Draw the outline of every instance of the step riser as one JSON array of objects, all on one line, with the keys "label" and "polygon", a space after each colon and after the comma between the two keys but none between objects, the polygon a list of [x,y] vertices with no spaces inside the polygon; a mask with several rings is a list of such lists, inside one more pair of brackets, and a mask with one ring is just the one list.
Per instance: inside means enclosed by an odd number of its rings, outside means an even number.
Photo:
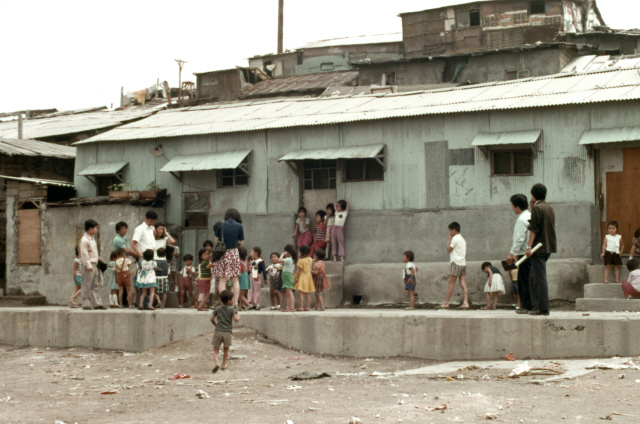
[{"label": "step riser", "polygon": [[636,299],[629,300],[623,299],[577,299],[576,304],[576,310],[579,311],[604,312],[640,312],[640,300]]},{"label": "step riser", "polygon": [[606,285],[601,283],[592,284],[584,285],[584,298],[589,299],[624,299],[624,295],[620,284],[611,283]]},{"label": "step riser", "polygon": [[[606,269],[604,265],[591,265],[587,266],[587,270],[589,277],[589,282],[593,284],[596,283],[604,283],[605,271]],[[629,273],[628,269],[626,267],[626,261],[623,261],[624,265],[620,266],[620,282],[626,281],[628,279]],[[609,273],[608,281],[611,283],[615,283],[615,275],[613,266]]]}]

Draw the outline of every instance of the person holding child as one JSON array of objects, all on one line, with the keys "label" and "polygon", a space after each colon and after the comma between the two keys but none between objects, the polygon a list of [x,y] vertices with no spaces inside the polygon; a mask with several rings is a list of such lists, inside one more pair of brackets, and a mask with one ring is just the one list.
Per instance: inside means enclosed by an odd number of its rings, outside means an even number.
[{"label": "person holding child", "polygon": [[468,290],[466,282],[466,242],[460,233],[461,229],[459,222],[453,222],[448,226],[449,232],[447,247],[447,251],[450,255],[450,276],[447,293],[445,301],[441,306],[442,309],[448,309],[450,299],[454,291],[456,280],[459,279],[463,294],[463,303],[460,308],[463,309],[469,309],[468,296]]},{"label": "person holding child", "polygon": [[[214,366],[211,373],[215,373],[221,369],[225,371],[230,349],[232,342],[232,336],[233,322],[240,322],[240,317],[236,309],[233,305],[233,292],[227,289],[220,292],[221,305],[214,310],[210,319],[212,324],[215,326],[215,330],[212,341],[213,346]],[[221,346],[223,346],[223,358],[221,367],[218,363],[219,361],[219,351]]]},{"label": "person holding child", "polygon": [[310,302],[311,300],[310,293],[315,292],[315,288],[311,272],[313,263],[313,261],[309,256],[310,252],[310,248],[307,244],[299,247],[299,257],[297,264],[298,269],[295,280],[295,290],[297,290],[299,294],[299,304],[298,311],[310,311]]},{"label": "person holding child", "polygon": [[622,260],[620,254],[624,249],[624,244],[621,235],[617,234],[618,228],[618,221],[610,221],[608,224],[608,232],[603,241],[601,258],[604,258],[604,263],[606,267],[605,274],[604,284],[609,284],[608,280],[611,268],[613,265],[616,283],[619,284],[620,267],[622,264]]},{"label": "person holding child", "polygon": [[[486,306],[481,309],[488,310],[493,309],[493,310],[497,309],[498,299],[498,295],[506,293],[503,279],[499,270],[489,262],[484,262],[481,266],[482,271],[488,274],[488,280],[485,286],[484,290],[486,298]],[[493,306],[491,301],[493,296]]]},{"label": "person holding child", "polygon": [[405,265],[403,269],[403,281],[407,292],[409,296],[409,307],[405,308],[407,310],[415,310],[415,300],[416,276],[417,269],[414,263],[414,255],[413,251],[405,251],[403,254],[403,262]]},{"label": "person holding child", "polygon": [[311,272],[313,276],[313,281],[315,288],[315,294],[316,302],[315,311],[323,311],[325,310],[323,297],[322,296],[324,291],[329,289],[329,285],[326,273],[326,269],[324,261],[325,257],[325,251],[322,249],[317,249],[314,254],[314,263]]}]

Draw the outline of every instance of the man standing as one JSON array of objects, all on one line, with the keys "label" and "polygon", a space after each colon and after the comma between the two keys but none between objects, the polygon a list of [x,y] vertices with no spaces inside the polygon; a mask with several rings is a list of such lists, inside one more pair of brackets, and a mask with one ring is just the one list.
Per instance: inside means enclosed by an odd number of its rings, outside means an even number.
[{"label": "man standing", "polygon": [[[528,315],[549,315],[550,306],[549,301],[547,276],[546,275],[546,263],[552,253],[556,253],[555,215],[552,207],[545,202],[547,191],[546,187],[542,184],[535,184],[531,190],[532,197],[531,202],[532,206],[531,219],[529,227],[530,233],[526,253],[526,257],[531,258],[530,289],[530,293],[532,308]],[[542,247],[532,255],[532,247],[537,245],[542,242]]]},{"label": "man standing", "polygon": [[[511,197],[511,202],[513,211],[518,217],[514,227],[513,241],[510,253],[506,259],[507,264],[511,264],[524,256],[527,250],[529,235],[529,222],[531,217],[527,197],[523,194],[516,194]],[[527,258],[519,267],[517,281],[513,282],[517,285],[518,292],[520,297],[520,308],[515,311],[519,314],[526,314],[532,309],[529,285],[529,276],[531,269],[531,259]]]},{"label": "man standing", "polygon": [[98,253],[96,241],[93,236],[98,233],[98,223],[94,220],[90,219],[85,222],[85,233],[80,241],[80,258],[83,266],[82,275],[81,296],[84,310],[101,309],[106,309],[102,304],[99,291],[100,286],[99,281],[99,271],[97,267],[98,259]]},{"label": "man standing", "polygon": [[136,257],[140,260],[142,259],[144,251],[150,249],[155,252],[156,245],[155,238],[155,230],[154,225],[158,218],[157,212],[150,210],[145,215],[144,222],[135,228],[132,241],[132,247]]}]

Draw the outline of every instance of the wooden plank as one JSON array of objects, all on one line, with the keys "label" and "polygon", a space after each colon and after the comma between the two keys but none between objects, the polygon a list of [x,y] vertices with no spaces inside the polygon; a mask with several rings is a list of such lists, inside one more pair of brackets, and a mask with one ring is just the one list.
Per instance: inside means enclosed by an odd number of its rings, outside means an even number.
[{"label": "wooden plank", "polygon": [[40,209],[29,209],[27,210],[18,210],[17,214],[18,222],[18,263],[23,264],[41,264],[41,236],[40,213]]}]

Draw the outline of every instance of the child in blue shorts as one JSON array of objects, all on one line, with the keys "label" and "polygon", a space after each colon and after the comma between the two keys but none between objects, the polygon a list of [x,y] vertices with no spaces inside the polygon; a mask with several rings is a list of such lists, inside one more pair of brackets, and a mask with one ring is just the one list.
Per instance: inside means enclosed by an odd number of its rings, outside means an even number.
[{"label": "child in blue shorts", "polygon": [[74,291],[71,296],[68,302],[71,308],[77,308],[80,306],[75,303],[77,297],[81,296],[82,274],[82,263],[80,259],[79,250],[77,245],[75,248],[76,258],[74,261],[73,271],[74,285]]},{"label": "child in blue shorts", "polygon": [[409,295],[409,307],[405,308],[407,310],[415,310],[415,295],[416,281],[415,276],[417,269],[414,263],[414,253],[411,251],[407,251],[403,253],[403,263],[405,263],[405,266],[403,270],[403,279],[405,286],[405,290],[407,290]]}]

